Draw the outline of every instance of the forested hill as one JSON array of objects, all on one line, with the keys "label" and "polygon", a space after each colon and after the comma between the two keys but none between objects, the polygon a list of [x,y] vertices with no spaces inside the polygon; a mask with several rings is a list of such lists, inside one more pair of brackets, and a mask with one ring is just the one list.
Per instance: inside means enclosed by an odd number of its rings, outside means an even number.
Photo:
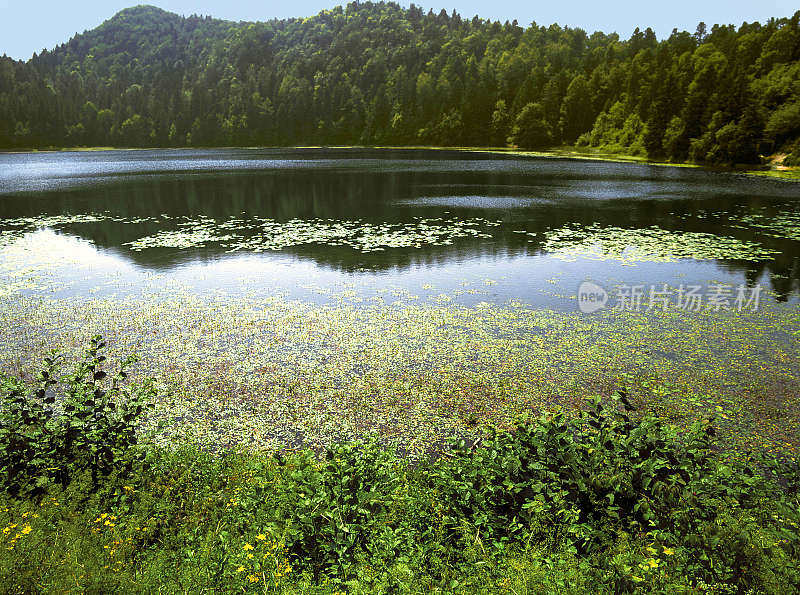
[{"label": "forested hill", "polygon": [[310,18],[236,23],[195,16],[185,18],[147,5],[126,9],[96,28],[25,62],[0,57],[0,148],[95,145],[162,146],[345,144],[500,146],[510,143],[526,148],[578,143],[677,161],[757,162],[761,153],[784,151],[800,163],[800,11],[791,18],[735,26],[699,26],[694,33],[676,31],[660,42],[649,28],[628,38],[561,27],[502,23],[386,3],[366,2],[334,8]]}]

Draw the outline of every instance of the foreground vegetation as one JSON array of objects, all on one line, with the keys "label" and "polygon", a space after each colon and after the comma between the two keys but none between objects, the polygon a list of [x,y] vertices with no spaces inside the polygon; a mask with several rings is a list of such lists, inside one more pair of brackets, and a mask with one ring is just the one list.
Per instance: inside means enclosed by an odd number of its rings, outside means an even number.
[{"label": "foreground vegetation", "polygon": [[396,4],[364,2],[335,7],[310,18],[234,23],[195,15],[185,18],[148,5],[126,9],[101,25],[25,62],[0,57],[0,148],[40,148],[56,146],[232,146],[322,144],[493,146],[545,147],[566,144],[675,162],[758,163],[761,154],[786,153],[785,166],[800,163],[800,110],[798,80],[800,65],[800,13],[761,24],[698,26],[694,33],[676,31],[660,42],[651,29],[635,30],[630,38],[557,26],[521,26],[420,9],[412,4],[407,10]]},{"label": "foreground vegetation", "polygon": [[0,516],[2,548],[0,582],[6,591],[138,591],[261,590],[324,592],[454,591],[505,590],[518,593],[544,589],[558,592],[629,591],[642,587],[660,591],[783,592],[800,586],[799,473],[797,463],[754,454],[731,461],[717,447],[713,420],[706,419],[681,432],[656,417],[634,411],[624,391],[607,400],[594,399],[580,416],[554,411],[535,419],[519,418],[510,430],[488,428],[474,444],[456,438],[425,460],[413,462],[370,437],[332,446],[323,451],[273,454],[204,451],[188,446],[167,450],[137,443],[135,429],[154,393],[151,382],[128,383],[125,368],[108,374],[101,339],[96,336],[73,372],[61,375],[59,358],[51,353],[34,382],[6,376],[0,378]]}]

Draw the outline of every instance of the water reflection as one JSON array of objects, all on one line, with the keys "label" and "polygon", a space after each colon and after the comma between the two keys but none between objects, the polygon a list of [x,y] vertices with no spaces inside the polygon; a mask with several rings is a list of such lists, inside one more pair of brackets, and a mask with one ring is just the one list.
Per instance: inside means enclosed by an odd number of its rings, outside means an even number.
[{"label": "water reflection", "polygon": [[[661,229],[717,234],[759,244],[779,252],[770,260],[736,259],[714,262],[715,269],[752,283],[767,275],[782,301],[800,289],[800,243],[794,238],[769,236],[763,229],[731,224],[725,216],[707,217],[706,213],[795,212],[799,187],[789,183],[700,170],[548,159],[523,159],[474,153],[319,149],[315,150],[146,151],[25,155],[0,155],[0,217],[7,222],[21,217],[68,216],[96,213],[109,215],[104,220],[59,225],[60,231],[92,242],[104,255],[146,270],[163,271],[230,261],[229,246],[211,243],[189,248],[157,247],[134,251],[128,243],[166,231],[178,231],[187,220],[210,218],[221,224],[233,217],[244,219],[361,221],[370,224],[405,224],[418,218],[456,220],[481,218],[501,223],[486,237],[459,237],[449,245],[432,243],[365,253],[348,246],[310,243],[237,260],[242,275],[241,263],[271,262],[288,267],[304,261],[342,274],[380,274],[382,283],[408,271],[424,271],[433,276],[453,274],[468,263],[491,263],[494,272],[505,275],[523,299],[532,282],[521,274],[544,274],[528,259],[541,259],[545,233],[569,224]],[[708,267],[684,261],[622,273],[622,279],[668,272],[671,277],[710,275]],[[617,264],[597,261],[589,267],[595,277],[621,278]],[[247,240],[259,232],[246,226],[237,231]],[[547,270],[563,272],[564,267],[554,262]],[[570,275],[586,268],[573,265]]]}]

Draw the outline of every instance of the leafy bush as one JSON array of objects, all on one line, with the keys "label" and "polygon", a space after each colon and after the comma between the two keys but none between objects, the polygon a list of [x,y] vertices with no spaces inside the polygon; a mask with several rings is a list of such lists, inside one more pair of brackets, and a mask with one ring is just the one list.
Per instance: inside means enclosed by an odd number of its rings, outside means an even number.
[{"label": "leafy bush", "polygon": [[[390,560],[401,553],[407,519],[397,513],[409,499],[407,493],[407,462],[382,446],[373,438],[334,446],[328,449],[321,461],[308,451],[289,461],[279,456],[276,461],[285,478],[278,486],[255,486],[237,497],[237,508],[244,523],[256,523],[272,534],[279,535],[289,554],[317,578],[325,573],[340,577],[347,577],[358,560],[366,557]],[[277,514],[259,518],[259,510],[267,497],[282,504]]]},{"label": "leafy bush", "polygon": [[[715,449],[712,421],[698,422],[682,434],[650,414],[633,419],[630,405],[623,392],[608,406],[596,398],[591,408],[573,420],[562,412],[546,414],[534,423],[524,421],[511,430],[491,431],[478,448],[467,448],[463,441],[456,445],[453,458],[435,474],[434,486],[451,505],[444,511],[454,539],[465,522],[500,551],[523,539],[530,539],[537,526],[540,538],[554,531],[577,556],[610,550],[620,535],[641,536],[669,550],[685,544],[692,552],[687,565],[695,579],[741,585],[754,577],[751,573],[741,572],[746,560],[763,569],[763,548],[755,547],[742,528],[727,532],[724,518],[740,526],[763,495],[764,481],[749,465],[726,463]],[[773,544],[790,556],[797,556],[798,535],[796,528]],[[636,568],[630,567],[625,576],[615,578],[616,585],[633,585]],[[540,518],[551,519],[542,532]]]},{"label": "leafy bush", "polygon": [[58,365],[61,358],[54,351],[47,356],[37,378],[36,386],[30,387],[16,377],[0,376],[0,485],[12,494],[39,493],[52,481],[67,485],[75,473],[88,470],[96,487],[100,477],[115,471],[131,469],[132,461],[128,456],[131,447],[137,443],[136,425],[155,394],[150,380],[129,389],[122,387],[127,375],[126,369],[136,360],[132,357],[127,358],[110,378],[103,367],[106,357],[99,352],[106,346],[100,336],[95,336],[81,361],[70,374],[58,377]]},{"label": "leafy bush", "polygon": [[451,481],[445,483],[448,494],[458,505],[453,511],[485,531],[487,535],[500,535],[505,539],[525,531],[534,516],[542,514],[560,519],[565,523],[578,551],[586,552],[606,544],[619,529],[648,529],[659,525],[660,515],[678,503],[688,485],[708,471],[710,426],[697,425],[681,442],[677,442],[675,431],[649,415],[634,422],[627,413],[612,408],[608,411],[598,398],[591,409],[577,420],[570,419],[562,412],[545,415],[535,423],[522,422],[511,431],[492,431],[478,449],[466,449],[460,443],[455,459],[442,475]]}]

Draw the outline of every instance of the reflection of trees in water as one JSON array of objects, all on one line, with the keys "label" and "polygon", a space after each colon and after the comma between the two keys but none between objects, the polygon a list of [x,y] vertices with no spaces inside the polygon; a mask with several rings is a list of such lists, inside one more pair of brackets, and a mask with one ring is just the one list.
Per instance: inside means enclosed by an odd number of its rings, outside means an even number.
[{"label": "reflection of trees in water", "polygon": [[800,294],[800,263],[798,257],[788,254],[782,253],[775,255],[774,261],[757,263],[737,263],[729,262],[723,263],[727,269],[739,272],[743,271],[748,285],[754,286],[766,272],[769,277],[772,291],[776,293],[776,299],[781,302],[785,302],[793,294]]},{"label": "reflection of trees in water", "polygon": [[[450,263],[477,257],[498,257],[540,253],[545,232],[572,223],[633,228],[656,226],[664,229],[723,234],[745,241],[755,241],[782,252],[772,261],[760,263],[728,261],[722,264],[730,270],[742,273],[752,282],[766,272],[771,275],[773,288],[783,299],[800,288],[797,242],[760,235],[751,229],[734,229],[716,221],[694,217],[695,212],[725,209],[756,209],[786,197],[736,193],[729,176],[695,188],[670,169],[644,168],[645,177],[624,177],[612,166],[604,177],[596,164],[572,164],[571,176],[565,175],[563,162],[550,164],[534,176],[525,170],[444,171],[411,168],[371,170],[348,167],[306,168],[135,178],[123,182],[37,196],[3,196],[0,214],[8,218],[107,212],[116,217],[130,219],[166,215],[171,218],[133,224],[110,221],[64,226],[64,230],[87,239],[144,267],[164,270],[190,261],[206,261],[223,257],[227,249],[219,246],[183,249],[151,248],[136,253],[123,244],[162,231],[179,230],[179,223],[203,217],[224,221],[232,217],[238,218],[362,220],[373,223],[407,223],[414,217],[479,218],[503,221],[503,226],[490,228],[493,238],[460,238],[452,245],[424,245],[419,248],[389,248],[381,252],[361,253],[349,247],[310,244],[285,248],[282,252],[338,270],[387,270]],[[518,198],[518,208],[482,208],[481,200],[474,197]],[[255,232],[251,228],[236,231],[247,238]],[[536,235],[512,233],[520,229]],[[634,198],[610,198],[615,194]],[[684,174],[697,177],[697,171]]]}]

